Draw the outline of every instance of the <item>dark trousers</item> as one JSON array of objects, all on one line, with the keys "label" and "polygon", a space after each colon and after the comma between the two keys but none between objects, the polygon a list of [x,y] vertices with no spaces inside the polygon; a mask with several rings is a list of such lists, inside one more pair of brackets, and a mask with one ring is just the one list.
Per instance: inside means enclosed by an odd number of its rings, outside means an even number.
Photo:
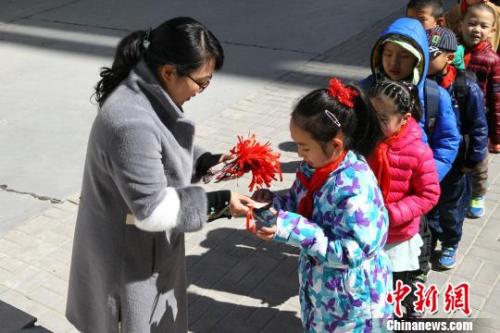
[{"label": "dark trousers", "polygon": [[488,155],[486,155],[485,159],[479,163],[475,167],[470,174],[471,190],[472,194],[471,195],[472,197],[485,196],[487,190],[488,168]]},{"label": "dark trousers", "polygon": [[411,287],[411,292],[406,296],[402,302],[402,304],[406,309],[406,313],[405,317],[414,313],[414,308],[415,308],[413,303],[417,300],[417,296],[414,294],[417,290],[415,283],[418,282],[415,278],[417,271],[407,271],[403,272],[393,272],[393,287],[396,291],[396,286],[397,280],[401,280],[403,284]]},{"label": "dark trousers", "polygon": [[422,216],[420,222],[419,233],[422,239],[423,243],[419,257],[419,262],[420,270],[415,271],[416,275],[425,274],[426,276],[430,269],[430,261],[432,253],[432,233],[429,226],[426,216]]},{"label": "dark trousers", "polygon": [[460,171],[460,169],[454,165],[449,172],[441,182],[441,195],[437,205],[427,216],[428,221],[432,236],[436,240],[440,240],[443,247],[457,246],[461,239],[463,224],[467,207],[470,200],[470,185],[469,176]]}]

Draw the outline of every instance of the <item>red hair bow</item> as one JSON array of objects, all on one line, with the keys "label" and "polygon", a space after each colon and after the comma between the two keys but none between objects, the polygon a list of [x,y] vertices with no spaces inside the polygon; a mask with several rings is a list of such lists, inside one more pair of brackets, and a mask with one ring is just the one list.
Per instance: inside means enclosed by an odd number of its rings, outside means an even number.
[{"label": "red hair bow", "polygon": [[354,89],[350,87],[346,87],[340,80],[333,78],[329,82],[328,94],[332,97],[336,98],[340,103],[350,108],[354,108],[354,100],[353,102],[354,97],[358,96],[358,92]]}]

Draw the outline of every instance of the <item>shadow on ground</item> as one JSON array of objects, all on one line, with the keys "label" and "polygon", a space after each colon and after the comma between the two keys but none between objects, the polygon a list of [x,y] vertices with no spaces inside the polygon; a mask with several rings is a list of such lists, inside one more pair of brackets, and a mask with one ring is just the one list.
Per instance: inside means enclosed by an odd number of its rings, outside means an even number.
[{"label": "shadow on ground", "polygon": [[226,228],[219,228],[209,232],[206,239],[200,245],[209,250],[203,254],[187,256],[188,283],[207,291],[201,295],[192,292],[188,296],[189,329],[193,332],[275,332],[279,329],[288,332],[301,332],[301,324],[295,313],[288,311],[280,311],[277,307],[288,301],[292,297],[298,295],[298,281],[297,266],[298,250],[289,246],[271,242],[264,242],[245,231]]}]

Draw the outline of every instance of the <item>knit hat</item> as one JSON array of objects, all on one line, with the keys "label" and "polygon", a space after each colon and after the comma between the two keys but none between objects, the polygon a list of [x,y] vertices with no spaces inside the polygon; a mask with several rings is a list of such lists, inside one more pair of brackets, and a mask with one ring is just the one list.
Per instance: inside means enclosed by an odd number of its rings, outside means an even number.
[{"label": "knit hat", "polygon": [[436,56],[440,53],[445,52],[455,52],[457,49],[457,39],[453,31],[443,27],[437,26],[434,28],[426,31],[428,39],[429,47],[429,52],[431,56]]}]

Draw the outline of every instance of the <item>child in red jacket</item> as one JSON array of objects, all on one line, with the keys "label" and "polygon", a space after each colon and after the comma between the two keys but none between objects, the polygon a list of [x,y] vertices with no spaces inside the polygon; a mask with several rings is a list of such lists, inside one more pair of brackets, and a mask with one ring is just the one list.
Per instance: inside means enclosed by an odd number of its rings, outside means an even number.
[{"label": "child in red jacket", "polygon": [[[475,73],[477,77],[477,82],[483,93],[485,100],[485,107],[487,111],[489,146],[490,153],[500,153],[500,58],[493,49],[489,39],[495,30],[496,18],[494,10],[489,6],[485,4],[479,4],[468,8],[462,26],[462,34],[463,40],[466,50],[464,61],[467,69]],[[487,157],[476,166],[471,174],[472,197],[469,210],[467,216],[473,218],[479,218],[485,214],[484,198],[486,193],[488,172]]]},{"label": "child in red jacket", "polygon": [[474,6],[478,4],[483,4],[488,6],[494,11],[496,18],[496,22],[494,26],[495,30],[493,34],[490,37],[490,41],[492,45],[494,51],[500,54],[499,42],[500,40],[500,0],[460,0],[459,3],[452,7],[444,16],[445,20],[445,24],[444,26],[454,31],[461,43],[462,31],[462,23],[465,15],[470,7]]},{"label": "child in red jacket", "polygon": [[[369,96],[378,118],[385,138],[378,146],[368,161],[378,180],[389,216],[389,227],[387,244],[385,249],[392,262],[394,283],[399,280],[415,289],[414,282],[420,267],[419,261],[420,249],[423,244],[419,231],[422,217],[435,206],[439,199],[440,191],[438,177],[432,151],[429,146],[422,141],[422,133],[417,122],[420,117],[420,109],[418,96],[415,87],[411,85],[384,79],[379,81],[370,89]],[[419,315],[413,311],[414,294],[412,293],[405,298],[406,316],[410,318]]]}]

